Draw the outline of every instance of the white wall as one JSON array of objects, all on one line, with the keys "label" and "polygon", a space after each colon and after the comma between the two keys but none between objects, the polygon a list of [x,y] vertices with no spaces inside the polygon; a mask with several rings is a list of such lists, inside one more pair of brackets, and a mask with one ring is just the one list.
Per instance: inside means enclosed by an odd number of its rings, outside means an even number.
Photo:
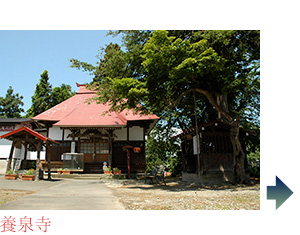
[{"label": "white wall", "polygon": [[11,146],[11,142],[10,145],[2,145],[1,143],[0,148],[0,159],[7,159],[9,157]]},{"label": "white wall", "polygon": [[[138,126],[134,126],[130,128],[129,129],[129,141],[142,141],[143,139],[143,128],[142,128]],[[121,128],[123,129],[115,130],[114,133],[117,137],[116,136],[115,141],[126,141],[127,139],[127,128]]]},{"label": "white wall", "polygon": [[[143,140],[143,128],[136,126],[129,128],[129,135],[130,141],[139,141]],[[51,127],[49,130],[49,138],[53,139],[54,140],[62,140],[62,129],[59,128],[61,127]],[[127,128],[122,128],[114,131],[114,134],[118,137],[115,137],[115,141],[126,141],[127,139]],[[72,138],[67,138],[68,135],[71,134],[71,131],[66,129],[65,132],[64,136],[64,140],[72,140]]]},{"label": "white wall", "polygon": [[133,126],[135,127],[129,128],[129,140],[132,141],[139,141],[143,140],[143,128],[137,126]]},{"label": "white wall", "polygon": [[118,137],[115,137],[115,141],[126,141],[127,139],[127,129],[125,128],[120,128],[122,129],[118,129],[114,131],[114,134]]},{"label": "white wall", "polygon": [[[49,128],[49,138],[52,138],[50,139],[61,141],[62,139],[62,134],[63,130],[58,127],[53,127]],[[71,131],[66,129],[64,135],[64,140],[72,140],[72,138],[67,138],[68,135],[71,134]]]},{"label": "white wall", "polygon": [[[27,160],[36,160],[37,158],[37,152],[28,152],[27,156]],[[45,160],[45,151],[41,151],[40,154],[40,160]]]}]

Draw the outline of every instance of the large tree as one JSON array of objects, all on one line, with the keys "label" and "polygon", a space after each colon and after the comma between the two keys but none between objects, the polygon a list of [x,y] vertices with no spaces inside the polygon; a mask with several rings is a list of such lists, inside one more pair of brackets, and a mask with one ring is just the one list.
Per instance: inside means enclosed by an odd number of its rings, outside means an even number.
[{"label": "large tree", "polygon": [[63,83],[58,87],[54,87],[52,90],[52,86],[49,82],[49,77],[48,72],[46,69],[41,75],[41,77],[38,84],[36,84],[36,87],[34,95],[32,97],[32,104],[31,108],[27,111],[27,116],[29,117],[33,117],[43,112],[60,103],[74,95],[76,93],[71,91],[71,86]]},{"label": "large tree", "polygon": [[[240,123],[245,124],[251,123],[255,125],[259,124],[259,97],[259,31],[156,31],[152,32],[126,31],[124,35],[124,46],[128,49],[125,54],[127,71],[132,72],[122,77],[115,77],[112,72],[105,72],[105,76],[97,81],[92,83],[91,88],[98,91],[95,101],[102,103],[110,103],[113,111],[128,108],[144,112],[153,112],[165,117],[167,121],[172,121],[182,127],[195,125],[194,111],[196,107],[197,118],[201,121],[208,121],[216,118],[218,114],[232,125],[231,136],[234,149],[236,182],[242,182],[246,179],[243,165],[245,154],[241,147],[238,136]],[[74,67],[81,65],[72,63]],[[97,73],[101,73],[100,65]]]},{"label": "large tree", "polygon": [[0,97],[0,118],[19,118],[21,117],[21,113],[25,111],[23,110],[25,109],[21,108],[24,104],[22,101],[23,97],[18,94],[14,94],[13,89],[10,85],[5,96],[6,97]]},{"label": "large tree", "polygon": [[50,107],[52,107],[75,95],[75,94],[76,93],[71,91],[71,86],[63,83],[58,87],[54,87],[51,94],[51,100]]},{"label": "large tree", "polygon": [[33,117],[45,111],[50,108],[52,87],[49,82],[48,70],[44,70],[42,74],[38,84],[37,83],[36,88],[33,96],[32,97],[32,105],[28,111],[27,112],[27,116],[29,117]]}]

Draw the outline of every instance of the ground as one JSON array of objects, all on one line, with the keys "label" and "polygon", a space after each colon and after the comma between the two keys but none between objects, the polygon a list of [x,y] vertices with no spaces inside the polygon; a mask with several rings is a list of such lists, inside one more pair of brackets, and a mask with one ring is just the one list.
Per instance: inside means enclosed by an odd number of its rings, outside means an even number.
[{"label": "ground", "polygon": [[[228,184],[220,185],[201,185],[193,183],[188,183],[176,178],[167,178],[167,185],[146,183],[142,180],[99,179],[90,182],[98,182],[104,183],[109,188],[126,210],[260,210],[260,183],[254,182],[250,185],[232,185]],[[17,190],[12,188],[8,189],[0,189],[0,205],[35,192],[33,186],[37,186],[44,183],[47,185],[51,182],[44,181],[39,183],[35,182],[26,182],[30,184],[31,191],[27,190],[25,182],[20,182],[24,190]],[[58,190],[60,187],[51,187]],[[69,179],[70,183],[74,180]],[[9,181],[4,181],[5,183],[9,183]]]},{"label": "ground", "polygon": [[174,178],[168,180],[167,185],[145,184],[143,180],[107,181],[106,184],[112,191],[114,195],[118,197],[120,201],[127,210],[198,210],[260,210],[260,187],[259,183],[253,183],[250,185],[198,185],[194,183],[188,183]]},{"label": "ground", "polygon": [[17,190],[5,189],[0,189],[0,205],[17,199],[26,195],[28,195],[34,193],[34,191]]}]

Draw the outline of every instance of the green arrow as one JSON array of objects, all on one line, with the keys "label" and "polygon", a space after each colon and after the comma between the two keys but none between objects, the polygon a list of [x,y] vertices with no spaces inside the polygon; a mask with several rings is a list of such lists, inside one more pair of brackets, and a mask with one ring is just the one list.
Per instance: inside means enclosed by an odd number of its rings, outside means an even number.
[{"label": "green arrow", "polygon": [[276,200],[276,210],[293,194],[293,192],[279,179],[276,175],[276,186],[267,186],[267,200]]}]

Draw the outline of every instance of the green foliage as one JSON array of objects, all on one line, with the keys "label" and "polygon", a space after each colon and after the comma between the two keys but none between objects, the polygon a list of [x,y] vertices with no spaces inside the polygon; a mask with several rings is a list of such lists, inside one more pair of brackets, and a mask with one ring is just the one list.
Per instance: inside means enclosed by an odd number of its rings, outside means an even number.
[{"label": "green foliage", "polygon": [[112,171],[112,169],[109,165],[105,171]]},{"label": "green foliage", "polygon": [[176,134],[175,129],[169,129],[165,126],[161,124],[157,124],[151,132],[146,141],[146,159],[147,171],[151,171],[152,168],[159,165],[163,165],[167,167],[170,172],[172,172],[172,175],[177,175],[181,173],[181,156],[178,155],[178,151],[180,150],[180,145],[177,139],[170,138]]},{"label": "green foliage", "polygon": [[10,85],[7,91],[7,93],[5,97],[0,97],[0,118],[19,118],[21,117],[21,113],[24,112],[24,108],[20,108],[25,104],[22,102],[23,96],[19,96],[18,92],[17,94],[15,94],[13,93],[13,89]]},{"label": "green foliage", "polygon": [[34,175],[35,174],[35,170],[34,169],[30,169],[25,171],[25,175]]},{"label": "green foliage", "polygon": [[51,107],[51,97],[52,87],[49,82],[49,78],[47,69],[41,75],[40,81],[39,82],[36,86],[35,92],[33,96],[32,97],[32,104],[31,108],[27,111],[27,116],[29,117],[33,117],[47,110]]},{"label": "green foliage", "polygon": [[17,173],[12,170],[9,170],[5,173],[8,174],[15,174]]},{"label": "green foliage", "polygon": [[57,87],[53,88],[51,95],[51,101],[50,106],[52,107],[75,95],[75,94],[76,93],[71,91],[71,86],[63,83],[60,87]]},{"label": "green foliage", "polygon": [[251,152],[251,153],[247,155],[248,164],[248,168],[250,172],[250,176],[256,177],[260,177],[260,154],[259,150],[254,151],[256,152]]},{"label": "green foliage", "polygon": [[[246,122],[255,122],[259,126],[259,94],[260,90],[259,61],[259,31],[224,30],[216,31],[190,31],[186,30],[168,31],[142,31],[132,30],[130,31],[122,31],[110,32],[111,35],[123,34],[124,53],[117,44],[111,44],[101,51],[98,65],[94,66],[72,59],[72,66],[91,72],[94,76],[94,81],[98,81],[92,87],[99,91],[98,96],[95,100],[100,103],[110,103],[113,110],[121,110],[126,108],[135,109],[139,111],[155,113],[173,124],[178,125],[183,129],[189,128],[194,125],[194,106],[191,94],[187,94],[177,105],[175,109],[171,109],[178,97],[189,89],[200,88],[207,91],[214,97],[224,94],[228,96],[229,112],[235,117],[239,117]],[[217,112],[204,95],[196,93],[197,111],[199,123],[216,119]]]},{"label": "green foliage", "polygon": [[[155,113],[163,119],[173,125],[178,126],[182,129],[187,129],[195,125],[194,111],[195,107],[192,93],[188,93],[182,97],[181,102],[177,103],[178,97],[193,89],[203,90],[213,98],[223,95],[227,95],[229,113],[232,118],[240,117],[242,127],[255,129],[259,134],[260,93],[260,32],[243,30],[198,30],[140,31],[124,31],[110,32],[111,36],[122,33],[124,52],[117,46],[112,44],[107,47],[99,62],[98,66],[88,66],[83,63],[73,63],[74,67],[85,69],[95,75],[94,82],[91,86],[98,91],[95,101],[101,103],[108,103],[112,106],[112,110],[134,109],[146,113]],[[198,124],[217,119],[216,107],[212,105],[205,93],[195,93]],[[250,141],[252,145],[259,144],[259,135]],[[163,160],[158,157],[151,157],[149,161],[158,162]],[[152,145],[159,144],[154,139]],[[155,156],[162,155],[159,151]]]},{"label": "green foliage", "polygon": [[49,79],[48,72],[46,69],[41,75],[40,81],[39,82],[36,86],[35,92],[33,96],[32,97],[32,104],[31,108],[27,111],[27,116],[29,117],[33,117],[43,112],[60,103],[74,95],[76,93],[71,91],[71,86],[63,83],[60,87],[56,87],[52,89],[52,85],[49,83]]}]

